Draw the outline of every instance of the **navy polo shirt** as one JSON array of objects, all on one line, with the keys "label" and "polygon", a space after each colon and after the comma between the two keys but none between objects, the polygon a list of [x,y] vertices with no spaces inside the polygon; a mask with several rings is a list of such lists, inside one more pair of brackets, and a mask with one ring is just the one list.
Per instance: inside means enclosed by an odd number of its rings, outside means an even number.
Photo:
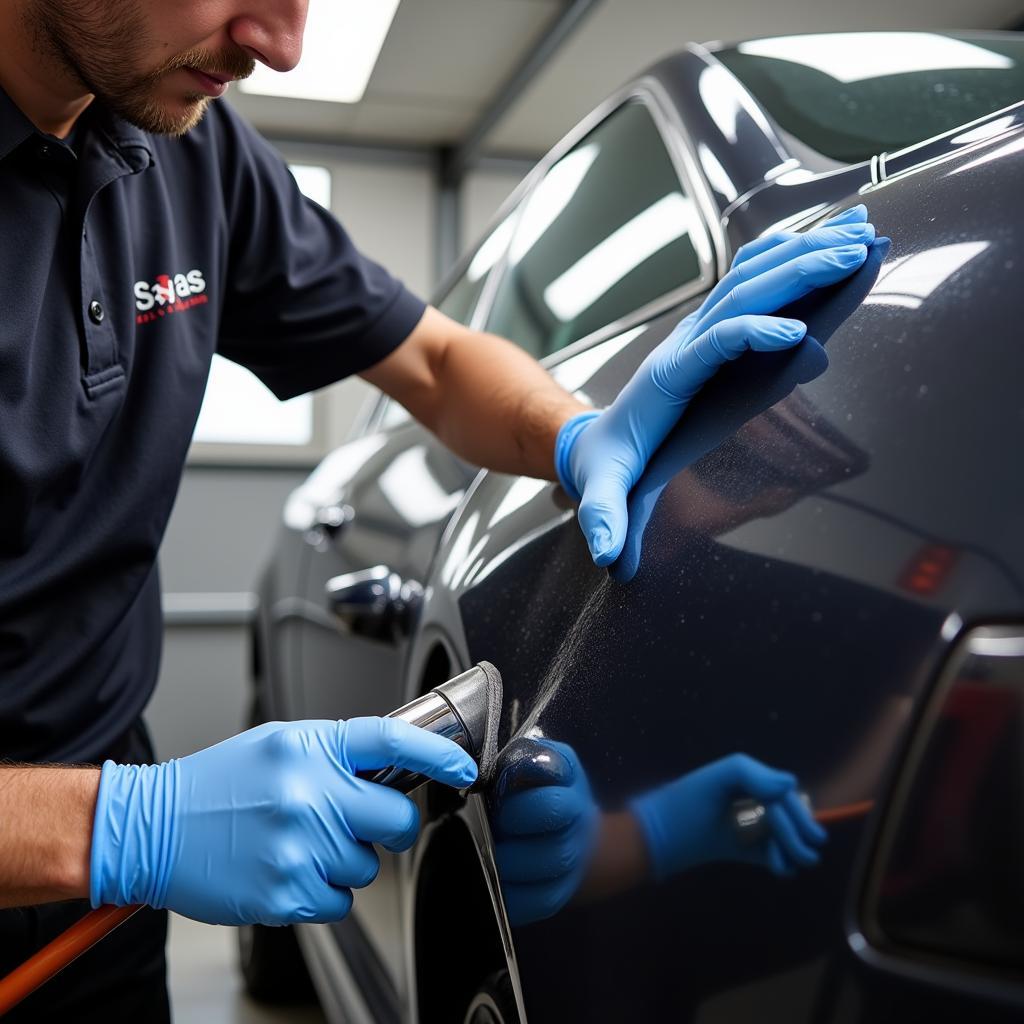
[{"label": "navy polo shirt", "polygon": [[100,761],[137,720],[156,683],[163,630],[156,556],[175,497],[214,351],[250,368],[282,399],[318,388],[377,363],[408,336],[425,306],[377,264],[362,256],[334,217],[303,197],[279,155],[224,103],[213,103],[201,124],[181,139],[146,135],[94,103],[81,118],[69,146],[38,131],[0,90],[0,745],[0,759]]}]

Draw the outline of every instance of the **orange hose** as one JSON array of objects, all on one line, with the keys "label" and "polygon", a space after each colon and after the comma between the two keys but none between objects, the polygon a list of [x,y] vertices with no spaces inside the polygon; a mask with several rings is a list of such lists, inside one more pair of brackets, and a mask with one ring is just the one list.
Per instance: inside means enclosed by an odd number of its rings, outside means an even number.
[{"label": "orange hose", "polygon": [[91,911],[11,972],[0,981],[0,1016],[4,1015],[66,966],[142,908],[139,904],[123,907],[103,906]]},{"label": "orange hose", "polygon": [[819,810],[814,812],[814,817],[817,822],[823,825],[832,824],[865,816],[870,812],[874,805],[874,800],[865,800],[858,802]]},{"label": "orange hose", "polygon": [[[0,981],[0,1017],[5,1014],[30,994],[138,911],[142,907],[135,905],[123,907],[104,906],[90,912]],[[870,812],[874,805],[873,799],[815,811],[814,817],[822,825],[832,824],[864,816]]]}]

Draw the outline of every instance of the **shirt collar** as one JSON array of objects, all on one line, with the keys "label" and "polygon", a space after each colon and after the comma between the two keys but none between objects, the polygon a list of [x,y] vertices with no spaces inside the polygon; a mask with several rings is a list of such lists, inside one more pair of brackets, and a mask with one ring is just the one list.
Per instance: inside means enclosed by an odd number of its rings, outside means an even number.
[{"label": "shirt collar", "polygon": [[[91,115],[89,130],[99,129],[135,172],[153,164],[153,151],[150,137],[140,129],[119,117],[95,100],[85,113]],[[0,90],[0,161],[34,134],[42,134],[1,87]]]},{"label": "shirt collar", "polygon": [[90,128],[100,130],[119,152],[124,159],[135,172],[155,163],[151,139],[148,134],[115,114],[106,107],[95,102],[91,105],[95,108]]},{"label": "shirt collar", "polygon": [[10,98],[2,88],[0,88],[0,161],[37,131],[35,127]]}]

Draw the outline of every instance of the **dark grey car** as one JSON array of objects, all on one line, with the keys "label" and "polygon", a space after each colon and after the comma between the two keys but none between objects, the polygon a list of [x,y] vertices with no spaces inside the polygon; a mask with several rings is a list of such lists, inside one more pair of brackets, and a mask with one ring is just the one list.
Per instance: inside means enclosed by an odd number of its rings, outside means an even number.
[{"label": "dark grey car", "polygon": [[[869,68],[844,58],[864,37],[795,37],[683,52],[656,65],[584,120],[527,178],[443,291],[438,306],[454,318],[510,337],[544,360],[563,384],[599,406],[610,401],[642,360],[724,272],[737,245],[776,227],[802,228],[859,201],[886,237],[851,281],[790,307],[824,348],[738,360],[702,391],[632,494],[627,548],[609,573],[592,567],[570,502],[555,484],[477,471],[459,461],[387,399],[378,399],[351,443],[334,452],[289,499],[281,541],[261,587],[255,709],[259,719],[381,715],[482,658],[496,663],[506,679],[502,739],[541,736],[571,745],[586,770],[597,805],[609,814],[642,791],[738,751],[796,772],[819,806],[857,809],[833,826],[821,867],[785,881],[748,865],[724,864],[631,888],[514,929],[503,907],[485,802],[428,789],[419,797],[425,828],[412,855],[382,857],[382,872],[343,923],[296,930],[322,1001],[332,1019],[448,1021],[553,1020],[838,1021],[1014,1019],[1023,1000],[1021,688],[1024,684],[1024,484],[1021,467],[1024,296],[1017,282],[1024,257],[1024,45],[1016,35],[981,35],[879,34]],[[274,945],[290,932],[249,932],[247,971],[255,986],[273,987]]]}]

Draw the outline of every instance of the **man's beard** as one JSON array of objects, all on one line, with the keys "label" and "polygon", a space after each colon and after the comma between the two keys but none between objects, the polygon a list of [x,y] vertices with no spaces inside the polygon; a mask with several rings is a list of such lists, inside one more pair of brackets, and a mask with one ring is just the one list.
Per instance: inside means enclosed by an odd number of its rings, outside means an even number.
[{"label": "man's beard", "polygon": [[37,46],[73,74],[83,85],[116,114],[146,132],[181,136],[201,120],[211,97],[199,92],[183,94],[173,107],[159,97],[159,90],[168,74],[180,69],[191,69],[238,79],[249,77],[256,62],[239,48],[217,54],[195,49],[179,53],[151,71],[142,70],[140,56],[156,48],[147,37],[144,19],[134,0],[32,0],[25,9]]}]

